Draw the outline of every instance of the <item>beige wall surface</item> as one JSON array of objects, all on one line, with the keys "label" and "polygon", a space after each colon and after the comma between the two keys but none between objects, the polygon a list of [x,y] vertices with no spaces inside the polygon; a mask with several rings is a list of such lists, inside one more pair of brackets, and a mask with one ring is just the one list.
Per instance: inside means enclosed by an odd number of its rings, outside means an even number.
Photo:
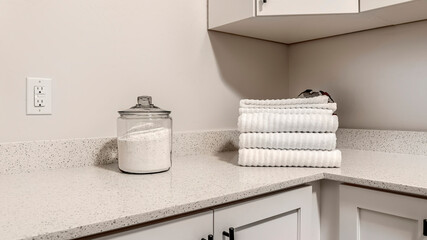
[{"label": "beige wall surface", "polygon": [[427,130],[427,113],[426,109],[427,97],[427,21],[419,22],[329,38],[292,45],[289,49],[289,82],[290,96],[294,96],[304,89],[311,88],[329,91],[338,103],[338,114],[340,121],[340,127],[354,128],[404,130]]},{"label": "beige wall surface", "polygon": [[[174,129],[180,131],[236,128],[239,98],[283,98],[288,96],[287,46],[268,42],[207,31],[207,1],[196,0],[178,1],[119,0],[77,0],[69,1],[47,0],[0,0],[0,107],[2,111],[0,118],[0,142],[114,136],[116,132],[117,111],[134,105],[137,95],[151,95],[156,105],[172,111]],[[27,76],[38,77],[49,77],[53,79],[53,114],[49,116],[26,116],[26,80]]]}]

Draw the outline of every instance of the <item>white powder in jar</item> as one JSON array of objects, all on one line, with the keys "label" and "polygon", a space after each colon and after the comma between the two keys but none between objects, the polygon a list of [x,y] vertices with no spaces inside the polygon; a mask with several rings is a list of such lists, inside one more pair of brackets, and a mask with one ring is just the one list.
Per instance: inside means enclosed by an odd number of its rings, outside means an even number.
[{"label": "white powder in jar", "polygon": [[171,166],[171,130],[166,128],[157,128],[152,130],[136,131],[132,132],[118,138],[118,149],[119,167],[122,171],[134,173],[148,173],[168,170]]}]

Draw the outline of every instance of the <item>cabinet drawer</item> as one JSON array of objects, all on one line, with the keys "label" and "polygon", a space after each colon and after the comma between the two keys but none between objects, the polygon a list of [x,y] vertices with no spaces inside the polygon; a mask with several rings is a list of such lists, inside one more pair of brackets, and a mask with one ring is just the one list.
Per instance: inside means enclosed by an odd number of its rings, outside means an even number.
[{"label": "cabinet drawer", "polygon": [[423,220],[427,218],[427,200],[420,198],[380,191],[345,185],[340,185],[340,239],[353,240],[427,240],[427,236],[423,236]]},{"label": "cabinet drawer", "polygon": [[311,210],[312,188],[311,186],[304,187],[241,203],[214,210],[214,236],[216,240],[229,240],[222,235],[224,231],[229,232],[229,228],[234,228],[235,240],[249,240],[262,239],[277,240],[281,239],[296,240],[308,240],[310,230],[311,218]]},{"label": "cabinet drawer", "polygon": [[329,14],[352,13],[359,13],[359,0],[321,0],[323,1],[315,0],[264,0],[255,0],[257,7],[257,16],[264,16],[287,15],[295,15],[318,14]]}]

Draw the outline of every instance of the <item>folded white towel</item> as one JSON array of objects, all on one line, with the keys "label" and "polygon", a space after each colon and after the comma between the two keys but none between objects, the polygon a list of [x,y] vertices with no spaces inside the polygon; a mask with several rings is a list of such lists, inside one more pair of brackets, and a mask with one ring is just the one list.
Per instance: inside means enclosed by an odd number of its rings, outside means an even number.
[{"label": "folded white towel", "polygon": [[298,150],[279,150],[257,149],[240,149],[239,154],[238,164],[244,166],[284,166],[307,167],[341,167],[341,153],[339,150],[329,151],[320,151]]},{"label": "folded white towel", "polygon": [[288,149],[311,150],[332,150],[336,148],[336,137],[335,133],[242,133],[240,135],[239,144],[240,148],[256,148],[279,149]]},{"label": "folded white towel", "polygon": [[315,133],[330,132],[335,133],[338,127],[338,117],[335,115],[331,116],[322,114],[285,114],[263,113],[248,113],[239,115],[238,124],[238,128],[240,132],[289,132],[311,132]]},{"label": "folded white towel", "polygon": [[292,105],[272,106],[248,106],[242,107],[241,105],[240,109],[286,109],[321,109],[332,110],[334,113],[337,109],[337,104],[335,103],[327,103],[325,104],[300,104]]},{"label": "folded white towel", "polygon": [[318,97],[306,98],[296,98],[286,99],[266,100],[244,99],[243,98],[240,102],[240,107],[284,107],[288,105],[294,105],[315,104],[327,104],[330,97],[326,96],[316,96]]},{"label": "folded white towel", "polygon": [[292,114],[324,114],[331,115],[333,114],[333,110],[328,109],[308,108],[239,108],[239,114],[248,113],[271,113]]}]

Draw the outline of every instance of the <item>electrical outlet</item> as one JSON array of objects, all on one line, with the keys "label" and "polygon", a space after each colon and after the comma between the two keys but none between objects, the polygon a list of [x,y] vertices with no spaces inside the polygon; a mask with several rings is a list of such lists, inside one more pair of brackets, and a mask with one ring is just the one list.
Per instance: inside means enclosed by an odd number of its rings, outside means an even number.
[{"label": "electrical outlet", "polygon": [[35,95],[34,100],[34,107],[39,108],[46,107],[46,105],[45,96],[43,95]]},{"label": "electrical outlet", "polygon": [[27,77],[27,115],[48,115],[52,113],[52,94],[51,79],[45,78],[39,78]]},{"label": "electrical outlet", "polygon": [[35,86],[34,89],[34,94],[37,95],[44,95],[46,94],[45,87],[43,86]]}]

